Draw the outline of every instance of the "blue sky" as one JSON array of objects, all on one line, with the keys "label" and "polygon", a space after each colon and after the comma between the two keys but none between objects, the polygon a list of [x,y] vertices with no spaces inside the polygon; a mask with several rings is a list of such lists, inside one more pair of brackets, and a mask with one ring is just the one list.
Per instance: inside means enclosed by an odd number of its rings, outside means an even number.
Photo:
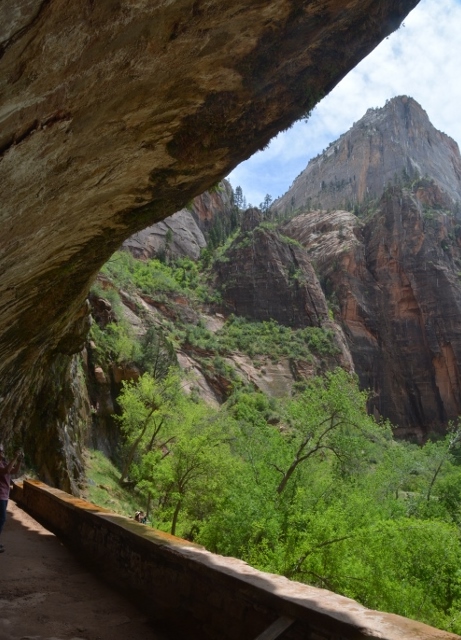
[{"label": "blue sky", "polygon": [[402,27],[383,42],[344,79],[316,108],[307,122],[298,122],[289,130],[274,138],[268,148],[238,166],[228,177],[233,187],[240,185],[249,204],[259,205],[268,192],[274,199],[284,193],[309,161],[360,119],[369,107],[382,107],[387,100],[397,95],[409,95],[416,99],[426,111],[433,124],[461,144],[461,0],[422,0],[415,10],[406,18]]}]

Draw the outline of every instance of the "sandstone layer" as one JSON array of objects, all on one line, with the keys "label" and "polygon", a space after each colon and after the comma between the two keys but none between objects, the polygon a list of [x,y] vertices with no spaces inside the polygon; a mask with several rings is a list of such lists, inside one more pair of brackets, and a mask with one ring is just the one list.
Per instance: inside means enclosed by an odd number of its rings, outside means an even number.
[{"label": "sandstone layer", "polygon": [[258,209],[248,209],[242,223],[242,231],[226,252],[224,259],[215,266],[220,287],[227,305],[237,315],[261,321],[275,320],[285,325],[298,328],[308,326],[321,327],[328,319],[328,309],[316,275],[305,251],[287,238],[276,232],[260,226],[261,215]]},{"label": "sandstone layer", "polygon": [[186,256],[194,260],[198,259],[202,250],[207,246],[207,238],[218,223],[222,226],[229,225],[234,211],[232,187],[227,180],[222,180],[214,190],[207,191],[193,199],[187,207],[175,213],[164,220],[148,227],[131,236],[123,243],[123,247],[131,252],[136,258],[145,259],[164,256],[167,260]]},{"label": "sandstone layer", "polygon": [[[0,250],[0,407],[5,439],[21,429],[29,432],[31,420],[37,428],[30,442],[38,442],[44,429],[67,430],[70,407],[60,399],[72,396],[70,377],[71,355],[81,348],[86,330],[86,297],[90,282],[111,253],[130,235],[176,211],[227,174],[236,164],[267,144],[271,137],[303,115],[381,40],[396,28],[418,0],[325,0],[321,1],[261,0],[257,2],[182,0],[173,3],[117,0],[70,3],[64,0],[7,0],[0,5],[0,183],[2,187]],[[51,398],[47,380],[58,358],[62,369],[62,392]],[[62,484],[62,474],[57,468],[49,477]]]},{"label": "sandstone layer", "polygon": [[344,343],[342,331],[330,319],[326,300],[308,254],[300,244],[292,242],[290,238],[261,224],[261,212],[257,209],[250,209],[245,212],[240,233],[225,253],[222,260],[215,263],[216,284],[220,289],[228,311],[251,320],[264,321],[274,320],[283,325],[295,328],[316,327],[330,330],[334,356],[330,358],[330,366],[341,365],[350,370],[354,368],[348,350]]}]

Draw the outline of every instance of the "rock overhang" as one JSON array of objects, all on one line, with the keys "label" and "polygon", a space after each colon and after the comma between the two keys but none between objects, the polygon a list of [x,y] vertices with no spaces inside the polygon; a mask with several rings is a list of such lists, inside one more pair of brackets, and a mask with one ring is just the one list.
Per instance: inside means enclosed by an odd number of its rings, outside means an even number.
[{"label": "rock overhang", "polygon": [[104,262],[128,235],[169,215],[228,173],[236,164],[265,146],[274,135],[308,112],[358,61],[399,25],[418,0],[336,0],[293,2],[286,0],[261,0],[255,3],[183,0],[172,3],[113,0],[69,4],[63,0],[9,0],[0,10],[2,29],[0,36],[0,182],[2,186],[0,261],[2,276],[0,284],[0,412],[8,424],[5,434],[26,423],[37,409],[36,403],[51,366],[79,349],[84,329],[85,299],[90,282]]}]

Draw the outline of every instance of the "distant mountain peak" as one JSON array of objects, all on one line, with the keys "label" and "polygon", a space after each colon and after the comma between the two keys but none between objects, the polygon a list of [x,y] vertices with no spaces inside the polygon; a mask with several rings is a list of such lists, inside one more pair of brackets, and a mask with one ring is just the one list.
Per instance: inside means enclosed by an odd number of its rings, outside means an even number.
[{"label": "distant mountain peak", "polygon": [[272,205],[272,209],[282,214],[313,209],[331,209],[340,208],[352,210],[356,206],[380,197],[387,185],[410,182],[419,178],[428,177],[434,180],[453,202],[461,201],[461,158],[458,145],[453,139],[436,129],[431,123],[427,114],[418,102],[411,97],[403,95],[392,98],[381,108],[370,108],[361,119],[316,157],[311,160],[307,166],[295,180],[289,190]]}]

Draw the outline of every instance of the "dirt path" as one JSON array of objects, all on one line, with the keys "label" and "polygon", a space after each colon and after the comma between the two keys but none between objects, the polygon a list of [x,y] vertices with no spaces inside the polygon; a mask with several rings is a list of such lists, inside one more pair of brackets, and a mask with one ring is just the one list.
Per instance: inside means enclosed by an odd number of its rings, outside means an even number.
[{"label": "dirt path", "polygon": [[2,542],[7,550],[0,554],[0,640],[167,640],[164,636],[155,633],[144,615],[120,595],[87,571],[61,543],[56,537],[45,529],[10,500],[8,507],[8,519],[2,534]]}]

